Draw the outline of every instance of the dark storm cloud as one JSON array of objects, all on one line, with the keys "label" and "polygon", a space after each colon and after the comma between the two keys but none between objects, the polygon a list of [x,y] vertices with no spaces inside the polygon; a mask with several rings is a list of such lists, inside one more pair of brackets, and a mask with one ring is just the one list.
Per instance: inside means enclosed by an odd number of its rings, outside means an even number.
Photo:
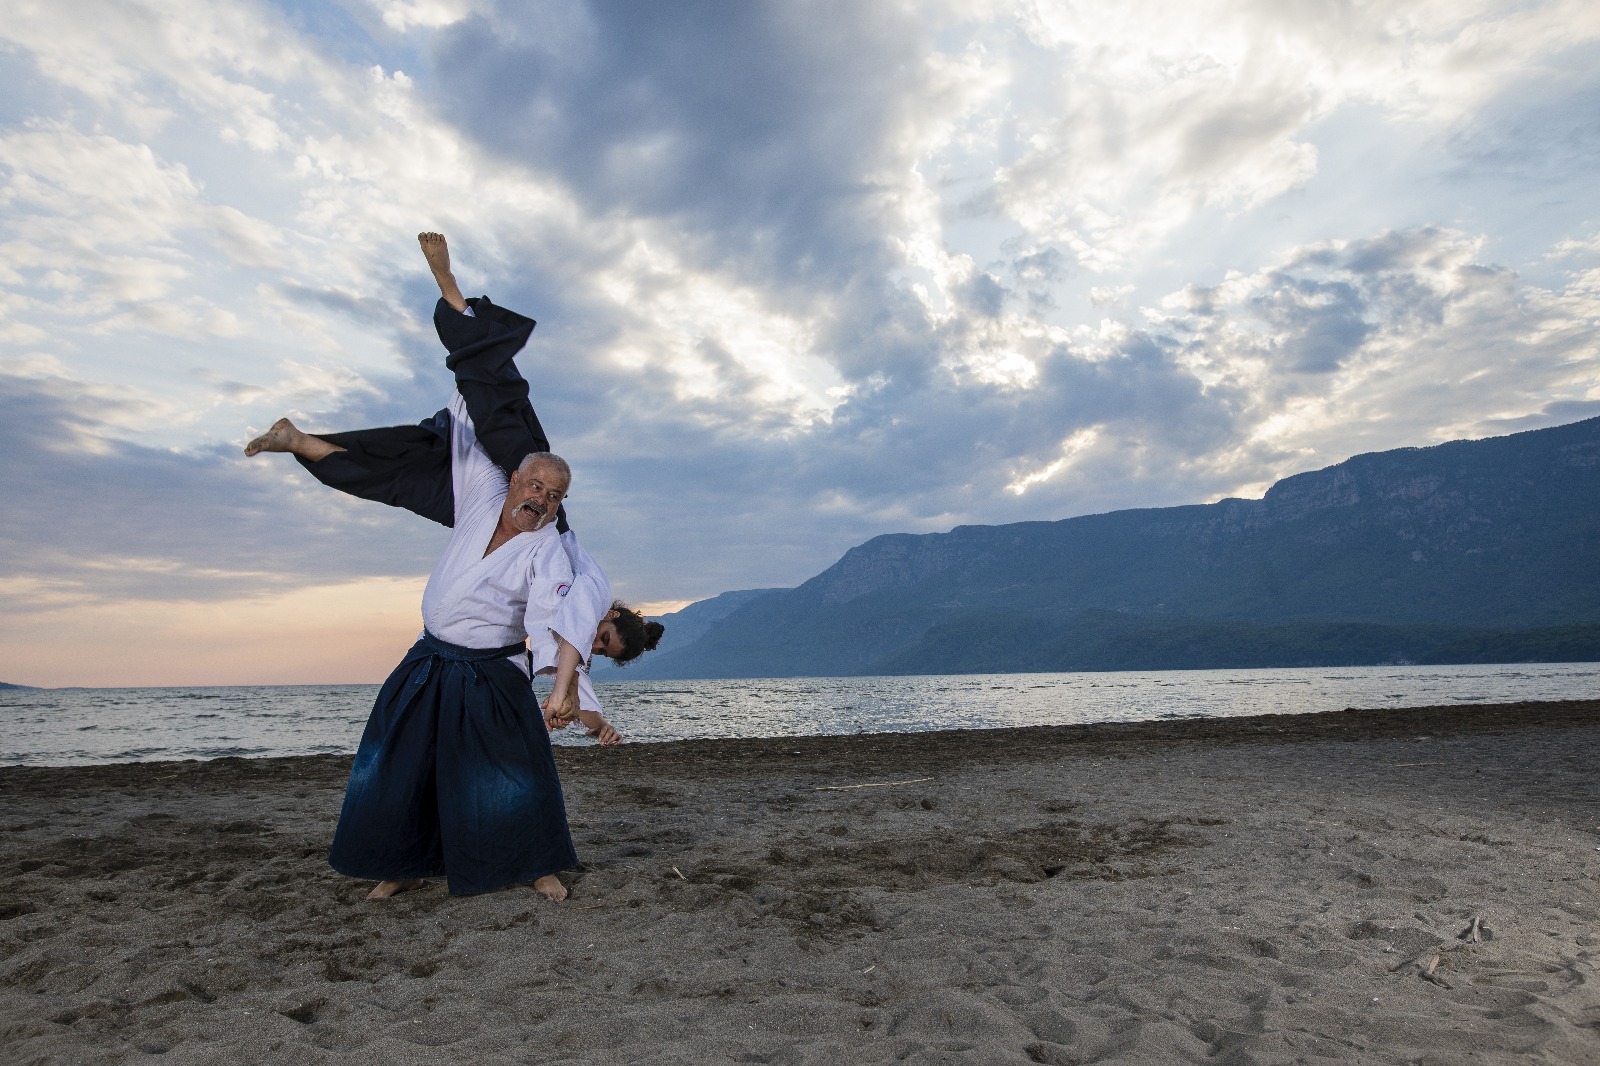
[{"label": "dark storm cloud", "polygon": [[1343,281],[1324,281],[1278,274],[1273,276],[1270,287],[1251,298],[1251,310],[1284,334],[1280,346],[1284,368],[1305,373],[1328,373],[1338,369],[1346,358],[1358,350],[1373,328],[1363,317],[1367,307],[1364,296],[1354,285]]},{"label": "dark storm cloud", "polygon": [[884,255],[879,240],[880,193],[871,176],[886,159],[893,134],[917,103],[927,33],[917,21],[887,6],[830,2],[759,4],[622,2],[578,5],[505,0],[441,35],[435,74],[447,113],[488,148],[562,177],[591,212],[678,219],[685,227],[684,244],[702,244],[704,258],[818,284],[849,277]]},{"label": "dark storm cloud", "polygon": [[960,293],[965,307],[976,314],[990,318],[998,317],[1002,311],[1007,291],[994,276],[985,272],[978,272],[961,287]]},{"label": "dark storm cloud", "polygon": [[[759,583],[797,583],[827,566],[849,548],[881,533],[1057,517],[1139,504],[1189,502],[1233,487],[1233,481],[1200,482],[1182,468],[1185,458],[1229,444],[1235,431],[1237,397],[1217,389],[1208,394],[1173,359],[1175,345],[1139,334],[1108,359],[1088,360],[1063,348],[1047,357],[1036,386],[1026,390],[966,384],[936,373],[905,394],[864,394],[798,438],[752,434],[731,416],[716,431],[697,430],[686,415],[638,424],[620,456],[591,455],[580,468],[574,503],[583,539],[621,583],[647,573],[660,596],[697,595]],[[1013,476],[1049,463],[1065,439],[1086,426],[1100,426],[1117,448],[1087,476],[1039,485],[1022,497],[1005,490]]]},{"label": "dark storm cloud", "polygon": [[[1047,463],[1064,439],[1086,426],[1108,426],[1113,436],[1140,440],[1148,454],[1195,453],[1226,442],[1240,399],[1222,388],[1207,392],[1175,361],[1179,346],[1170,339],[1135,333],[1108,358],[1089,360],[1063,346],[1045,355],[1036,384],[1023,390],[970,382],[938,369],[903,389],[891,382],[857,394],[828,421],[788,438],[749,433],[735,411],[720,412],[715,430],[704,430],[706,419],[687,411],[636,425],[628,443],[649,459],[590,457],[599,484],[634,486],[634,499],[616,502],[655,516],[669,510],[672,499],[693,499],[702,517],[699,541],[720,541],[724,516],[763,513],[774,530],[793,529],[832,537],[841,526],[858,540],[884,530],[873,516],[892,511],[901,525],[925,515],[996,521],[1049,516],[1061,498],[1037,506],[1003,491],[1018,467]],[[1074,486],[1083,507],[1121,498],[1115,485]],[[845,501],[839,509],[818,514],[817,501],[831,497]]]},{"label": "dark storm cloud", "polygon": [[[1325,375],[1344,368],[1380,332],[1391,336],[1440,326],[1451,306],[1484,289],[1512,284],[1515,276],[1503,268],[1469,262],[1464,257],[1475,249],[1462,235],[1432,226],[1385,233],[1341,245],[1324,244],[1293,253],[1282,265],[1262,272],[1242,297],[1227,286],[1189,286],[1182,292],[1187,312],[1170,326],[1176,336],[1183,336],[1225,358],[1246,354],[1264,360],[1278,373]],[[1224,337],[1227,327],[1244,322],[1254,324],[1255,347],[1245,354],[1239,340]]]},{"label": "dark storm cloud", "polygon": [[[0,469],[0,494],[28,504],[0,510],[0,544],[10,577],[38,579],[80,601],[219,599],[366,576],[426,574],[443,537],[440,528],[380,505],[346,501],[318,485],[285,455],[246,460],[220,448],[193,455],[107,440],[95,434],[98,416],[126,414],[116,399],[96,398],[77,381],[5,376],[0,379],[0,448],[8,458]],[[42,605],[30,599],[12,602],[12,611]]]}]

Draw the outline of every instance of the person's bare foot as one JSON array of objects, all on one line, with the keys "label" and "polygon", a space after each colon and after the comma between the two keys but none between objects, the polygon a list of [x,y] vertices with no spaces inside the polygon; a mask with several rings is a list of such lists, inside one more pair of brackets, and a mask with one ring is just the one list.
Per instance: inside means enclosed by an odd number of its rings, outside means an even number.
[{"label": "person's bare foot", "polygon": [[556,875],[546,875],[537,879],[533,883],[533,888],[552,902],[560,902],[568,897],[568,890]]},{"label": "person's bare foot", "polygon": [[267,432],[253,439],[246,445],[244,452],[246,456],[253,456],[263,451],[274,452],[293,452],[296,439],[303,434],[286,416],[276,421]]},{"label": "person's bare foot", "polygon": [[418,241],[425,258],[447,304],[457,311],[464,311],[467,305],[451,269],[450,258],[446,238],[441,233],[431,232],[418,233]]},{"label": "person's bare foot", "polygon": [[251,440],[244,449],[244,454],[248,457],[264,452],[289,452],[309,461],[317,461],[329,454],[346,449],[300,430],[286,417],[276,421],[267,432]]},{"label": "person's bare foot", "polygon": [[423,879],[418,878],[414,879],[381,881],[366,897],[369,900],[385,899],[403,892],[412,890],[422,887],[425,883]]}]

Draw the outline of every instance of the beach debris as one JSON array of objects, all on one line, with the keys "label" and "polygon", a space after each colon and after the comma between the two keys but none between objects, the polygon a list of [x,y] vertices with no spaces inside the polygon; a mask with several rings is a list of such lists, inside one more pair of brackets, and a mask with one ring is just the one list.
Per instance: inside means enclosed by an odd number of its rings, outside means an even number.
[{"label": "beach debris", "polygon": [[1418,964],[1420,971],[1420,976],[1431,983],[1447,989],[1454,987],[1445,978],[1443,972],[1438,972],[1443,960],[1443,954],[1439,952],[1434,952],[1425,964],[1419,959]]},{"label": "beach debris", "polygon": [[813,791],[842,791],[866,788],[889,787],[928,782],[934,780],[933,776],[921,778],[884,782],[873,782],[845,785],[823,786],[814,787]]},{"label": "beach debris", "polygon": [[687,877],[682,872],[676,865],[670,867],[672,871],[680,880],[687,881]]},{"label": "beach debris", "polygon": [[1474,915],[1468,928],[1458,935],[1457,939],[1477,943],[1481,942],[1484,932],[1481,915]]},{"label": "beach debris", "polygon": [[863,975],[871,973],[876,968],[874,963],[868,967],[864,970],[862,972]]},{"label": "beach debris", "polygon": [[1423,767],[1440,766],[1448,764],[1444,761],[1425,761],[1421,762],[1415,762],[1395,764],[1393,765],[1398,768]]}]

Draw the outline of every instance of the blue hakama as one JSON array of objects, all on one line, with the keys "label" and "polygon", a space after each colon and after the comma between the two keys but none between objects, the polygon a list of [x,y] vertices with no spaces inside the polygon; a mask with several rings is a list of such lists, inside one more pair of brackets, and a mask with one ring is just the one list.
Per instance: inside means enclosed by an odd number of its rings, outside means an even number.
[{"label": "blue hakama", "polygon": [[384,683],[368,721],[354,764],[328,861],[336,871],[354,877],[379,881],[446,875],[451,895],[480,893],[571,868],[577,863],[549,738],[527,676],[510,660],[525,653],[521,644],[495,649],[469,649],[424,634]]}]

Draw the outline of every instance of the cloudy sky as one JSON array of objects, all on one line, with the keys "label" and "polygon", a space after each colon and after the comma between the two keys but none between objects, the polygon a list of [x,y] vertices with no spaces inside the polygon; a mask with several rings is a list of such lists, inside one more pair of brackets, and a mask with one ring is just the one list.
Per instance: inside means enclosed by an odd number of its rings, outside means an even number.
[{"label": "cloudy sky", "polygon": [[419,628],[417,600],[445,532],[405,513],[335,497],[281,455],[244,460],[241,444],[286,413],[312,431],[416,421],[443,405],[449,385],[427,320],[434,294],[413,239],[422,228],[449,234],[463,285],[541,320],[522,362],[556,447],[574,463],[574,522],[625,597],[663,610],[729,589],[797,584],[871,536],[1257,495],[1276,478],[1369,451],[1560,424],[1600,413],[1600,7],[1591,2],[1201,0],[698,3],[454,0],[8,0],[0,43],[0,680],[47,685],[377,681]]}]

